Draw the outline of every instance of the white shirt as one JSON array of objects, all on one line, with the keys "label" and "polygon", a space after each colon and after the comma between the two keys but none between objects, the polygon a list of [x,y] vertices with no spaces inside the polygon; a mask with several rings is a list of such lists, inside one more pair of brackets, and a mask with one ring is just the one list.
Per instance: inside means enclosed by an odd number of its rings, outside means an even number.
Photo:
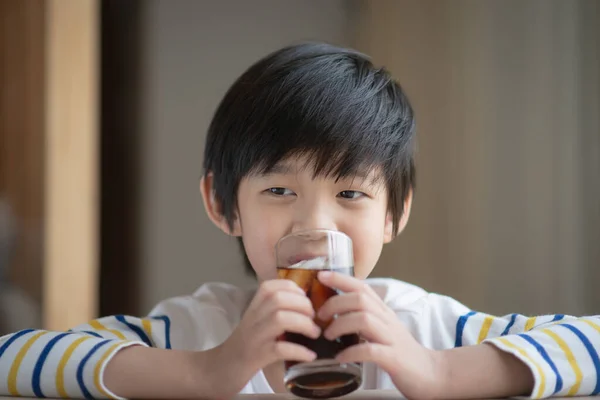
[{"label": "white shirt", "polygon": [[[164,348],[201,351],[210,349],[224,342],[236,328],[254,293],[228,284],[212,283],[201,286],[193,295],[173,298],[161,302],[144,319],[121,316],[106,317],[78,327],[67,333],[59,333],[27,330],[0,338],[0,376],[9,376],[8,381],[0,379],[0,395],[92,397],[117,397],[106,388],[102,379],[105,366],[113,355],[124,347],[135,344]],[[600,316],[577,318],[560,315],[529,317],[516,314],[496,317],[473,311],[451,298],[427,292],[420,288],[394,279],[378,278],[365,280],[424,347],[439,350],[486,342],[514,355],[525,363],[532,371],[535,381],[532,398],[574,395],[600,394]],[[374,364],[364,363],[362,389],[389,389],[395,388],[388,374]],[[271,388],[261,370],[247,384],[240,393],[272,393]],[[57,374],[63,376],[62,385],[57,385]]]}]

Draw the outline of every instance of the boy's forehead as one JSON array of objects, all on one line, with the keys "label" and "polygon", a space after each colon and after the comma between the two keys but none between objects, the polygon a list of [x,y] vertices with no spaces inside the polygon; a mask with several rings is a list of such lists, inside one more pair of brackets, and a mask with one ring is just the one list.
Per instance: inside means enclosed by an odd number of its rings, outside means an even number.
[{"label": "boy's forehead", "polygon": [[318,171],[317,161],[313,158],[305,156],[294,156],[285,158],[275,163],[274,165],[256,169],[249,174],[253,176],[262,177],[272,175],[294,175],[308,172],[312,173],[313,180],[320,177],[336,180],[356,180],[366,182],[373,184],[381,183],[383,176],[383,171],[380,166],[364,165],[359,165],[349,169],[343,173],[335,173],[331,168],[327,170],[323,169]]}]

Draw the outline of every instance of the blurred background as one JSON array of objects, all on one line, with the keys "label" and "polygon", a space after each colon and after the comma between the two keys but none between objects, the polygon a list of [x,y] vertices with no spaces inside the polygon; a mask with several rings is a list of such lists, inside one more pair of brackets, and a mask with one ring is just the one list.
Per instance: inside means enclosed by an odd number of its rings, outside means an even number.
[{"label": "blurred background", "polygon": [[374,276],[391,276],[458,299],[472,308],[503,315],[508,312],[598,314],[600,308],[600,1],[434,0],[304,0],[204,1],[182,0],[0,0],[0,334],[31,326],[64,329],[99,315],[120,313],[144,315],[161,299],[192,292],[206,281],[224,281],[244,286],[253,284],[253,278],[245,273],[236,241],[220,233],[206,218],[198,191],[205,133],[216,106],[232,82],[252,63],[276,48],[306,40],[319,40],[355,48],[372,56],[374,64],[387,66],[406,90],[416,111],[419,147],[417,162],[418,187],[409,226],[397,240],[386,247]]}]

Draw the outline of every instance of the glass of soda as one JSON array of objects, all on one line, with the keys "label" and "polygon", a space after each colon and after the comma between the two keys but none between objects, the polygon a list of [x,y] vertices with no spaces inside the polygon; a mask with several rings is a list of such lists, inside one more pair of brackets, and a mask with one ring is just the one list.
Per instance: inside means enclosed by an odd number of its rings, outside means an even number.
[{"label": "glass of soda", "polygon": [[[277,270],[279,279],[291,279],[302,288],[312,303],[315,313],[330,298],[338,294],[336,291],[320,283],[317,277],[320,271],[327,270],[354,276],[354,270],[352,242],[348,236],[338,231],[322,230],[312,230],[293,233],[280,239],[276,246]],[[362,367],[360,363],[339,363],[334,359],[337,354],[348,347],[360,343],[358,334],[345,335],[330,341],[322,335],[317,339],[312,339],[300,334],[286,332],[281,339],[305,346],[317,354],[317,359],[311,362],[303,362],[285,361],[284,382],[287,390],[300,397],[311,398],[323,398],[338,397],[354,391],[362,384]],[[324,331],[332,321],[323,321],[315,317],[315,321]]]}]

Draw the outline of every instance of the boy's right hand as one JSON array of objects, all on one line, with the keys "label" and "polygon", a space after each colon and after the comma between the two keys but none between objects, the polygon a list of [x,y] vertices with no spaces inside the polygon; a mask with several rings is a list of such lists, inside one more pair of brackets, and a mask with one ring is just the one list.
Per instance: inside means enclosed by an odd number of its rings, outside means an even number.
[{"label": "boy's right hand", "polygon": [[321,334],[321,330],[313,320],[315,313],[309,298],[292,280],[276,279],[263,282],[260,286],[237,328],[223,344],[209,351],[210,356],[203,359],[210,364],[205,366],[204,371],[209,371],[216,382],[227,382],[221,387],[222,391],[210,397],[229,397],[238,393],[259,370],[277,361],[288,360],[307,362],[316,359],[316,354],[304,346],[281,340],[281,335],[286,332],[298,333],[316,339]]}]

